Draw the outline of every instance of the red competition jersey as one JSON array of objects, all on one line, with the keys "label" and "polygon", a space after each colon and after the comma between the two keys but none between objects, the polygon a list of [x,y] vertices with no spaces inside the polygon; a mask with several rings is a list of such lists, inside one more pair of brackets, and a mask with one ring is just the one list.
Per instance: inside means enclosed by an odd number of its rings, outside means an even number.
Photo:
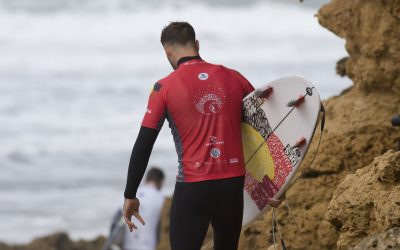
[{"label": "red competition jersey", "polygon": [[199,57],[192,57],[180,64],[177,69],[165,78],[157,82],[149,98],[147,110],[141,126],[160,130],[166,117],[172,132],[177,152],[179,165],[177,181],[190,182],[219,179],[241,176],[245,173],[241,134],[242,106],[242,99],[254,90],[253,86],[239,73],[220,65],[215,65],[205,62]]}]

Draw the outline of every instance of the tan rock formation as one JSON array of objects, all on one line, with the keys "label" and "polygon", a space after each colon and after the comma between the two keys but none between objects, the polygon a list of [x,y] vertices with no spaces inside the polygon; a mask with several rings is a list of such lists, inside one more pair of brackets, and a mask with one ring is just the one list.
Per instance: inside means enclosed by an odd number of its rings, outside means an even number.
[{"label": "tan rock formation", "polygon": [[376,90],[380,91],[384,90],[395,91],[400,95],[400,69],[399,65],[400,55],[400,2],[397,0],[335,0],[320,9],[318,16],[321,25],[329,29],[340,37],[346,39],[346,48],[350,56],[346,63],[346,74],[354,81],[355,85],[364,91],[370,92]]},{"label": "tan rock formation", "polygon": [[367,235],[387,230],[388,229],[400,225],[400,152],[395,152],[391,150],[383,155],[376,158],[369,166],[359,169],[353,174],[347,175],[343,182],[337,188],[327,210],[326,217],[337,229],[341,233],[337,245],[338,249],[349,249],[354,246]]}]

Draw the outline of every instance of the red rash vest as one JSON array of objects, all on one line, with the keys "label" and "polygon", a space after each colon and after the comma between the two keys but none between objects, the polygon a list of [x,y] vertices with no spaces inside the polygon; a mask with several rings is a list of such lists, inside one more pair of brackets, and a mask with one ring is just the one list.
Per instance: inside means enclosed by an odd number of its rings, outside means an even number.
[{"label": "red rash vest", "polygon": [[222,179],[241,176],[245,173],[241,134],[242,108],[242,99],[254,90],[253,86],[239,73],[220,65],[215,65],[205,62],[199,57],[187,57],[181,59],[176,70],[166,77],[157,82],[149,98],[147,110],[142,123],[143,127],[160,130],[166,117],[169,123],[174,140],[178,157],[179,166],[177,178],[177,182],[195,182],[209,180]]}]

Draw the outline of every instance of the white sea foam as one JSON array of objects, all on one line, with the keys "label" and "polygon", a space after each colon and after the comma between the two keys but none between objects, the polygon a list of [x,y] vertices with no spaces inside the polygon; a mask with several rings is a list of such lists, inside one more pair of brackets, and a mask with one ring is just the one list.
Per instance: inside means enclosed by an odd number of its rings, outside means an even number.
[{"label": "white sea foam", "polygon": [[[160,29],[171,20],[188,20],[196,28],[203,58],[210,62],[222,64],[240,70],[256,87],[284,75],[300,74],[312,79],[323,97],[335,95],[350,84],[349,80],[340,78],[334,74],[335,62],[345,55],[344,42],[319,26],[314,16],[315,8],[305,8],[293,5],[256,1],[248,5],[236,0],[239,6],[231,7],[222,0],[215,6],[198,3],[188,5],[178,1],[158,7],[134,8],[97,7],[92,5],[82,10],[64,6],[53,11],[50,3],[35,8],[33,1],[21,1],[23,7],[13,6],[0,9],[0,96],[0,222],[0,240],[11,242],[25,242],[39,235],[47,234],[56,230],[67,230],[74,238],[91,237],[106,233],[111,215],[120,203],[125,181],[130,152],[145,111],[148,94],[153,84],[171,71],[159,42]],[[166,123],[154,148],[150,163],[161,166],[167,173],[167,183],[164,193],[171,193],[177,169],[177,159],[171,135]]]}]

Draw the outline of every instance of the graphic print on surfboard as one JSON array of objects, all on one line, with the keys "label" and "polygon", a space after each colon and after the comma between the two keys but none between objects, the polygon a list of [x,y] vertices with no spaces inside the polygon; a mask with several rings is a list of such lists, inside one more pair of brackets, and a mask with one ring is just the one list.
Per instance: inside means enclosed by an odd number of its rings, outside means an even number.
[{"label": "graphic print on surfboard", "polygon": [[[246,162],[249,161],[246,166],[245,189],[257,206],[261,212],[266,207],[269,198],[273,198],[284,183],[288,175],[293,168],[291,163],[283,150],[284,146],[280,140],[272,131],[265,113],[260,107],[264,102],[263,98],[257,98],[253,96],[248,98],[244,101],[245,110],[243,119],[245,123],[242,123],[242,133],[252,140],[245,140],[243,145]],[[267,159],[266,164],[259,161],[260,158],[263,162]],[[265,164],[265,168],[258,167]],[[264,144],[264,140],[269,136]],[[258,145],[263,145],[258,149]],[[255,156],[252,155],[256,152]]]},{"label": "graphic print on surfboard", "polygon": [[[254,91],[243,100],[243,120],[241,129],[243,142],[243,150],[246,167],[244,194],[244,208],[243,225],[248,224],[262,214],[268,207],[269,200],[275,197],[279,197],[287,188],[306,154],[316,128],[321,101],[313,85],[307,80],[301,77],[295,76],[278,79],[265,86]],[[289,107],[288,103],[298,100],[300,94],[305,102],[298,106]],[[305,144],[301,146],[296,146],[300,138],[304,139]],[[267,96],[263,95],[269,87],[272,91]]]}]

